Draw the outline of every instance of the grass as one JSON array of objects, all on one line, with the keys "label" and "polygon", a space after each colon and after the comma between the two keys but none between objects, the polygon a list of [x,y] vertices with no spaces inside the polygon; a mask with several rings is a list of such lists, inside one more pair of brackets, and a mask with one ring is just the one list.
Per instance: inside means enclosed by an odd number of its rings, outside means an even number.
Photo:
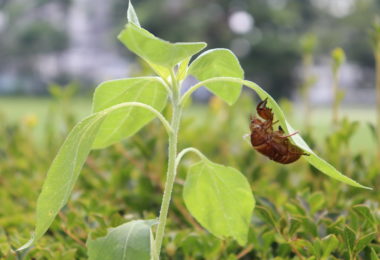
[{"label": "grass", "polygon": [[[31,116],[35,116],[38,122],[34,132],[39,139],[43,134],[44,126],[46,122],[50,109],[57,109],[56,103],[52,98],[44,97],[0,97],[0,113],[4,114],[7,120],[14,123],[19,122]],[[372,153],[377,148],[367,123],[375,123],[376,115],[374,108],[356,107],[358,108],[344,107],[341,110],[341,116],[346,117],[352,121],[356,121],[360,122],[359,128],[351,140],[350,146],[360,151]],[[311,123],[316,140],[323,141],[327,135],[331,132],[331,112],[330,108],[317,107],[312,110],[312,115],[313,119]],[[90,114],[91,110],[91,99],[83,97],[72,100],[70,104],[70,109],[76,116],[78,120]],[[296,107],[292,109],[299,112],[287,114],[289,121],[293,124],[295,128],[300,130],[302,135],[303,124],[302,120],[303,116],[301,107]],[[203,114],[204,106],[198,105],[192,108],[189,114]]]},{"label": "grass", "polygon": [[29,120],[35,121],[35,127],[33,127],[33,133],[37,140],[42,140],[45,133],[46,125],[50,123],[58,124],[58,127],[63,128],[56,118],[51,118],[58,115],[61,116],[63,112],[72,112],[75,116],[75,121],[79,120],[87,115],[89,115],[91,111],[91,102],[90,98],[76,98],[70,101],[68,106],[61,104],[52,98],[46,97],[0,97],[0,115],[4,116],[9,123],[15,124],[22,123]]},{"label": "grass", "polygon": [[[376,120],[376,115],[375,108],[371,108],[359,107],[355,108],[349,107],[343,107],[340,112],[342,118],[346,117],[351,121],[358,121],[360,124],[357,131],[354,135],[350,141],[350,146],[354,149],[367,153],[368,152],[375,152],[376,146],[375,141],[372,134],[368,124],[369,123],[375,124]],[[316,108],[312,110],[312,119],[311,124],[313,128],[313,133],[315,136],[316,140],[320,140],[323,141],[328,134],[332,132],[331,115],[331,108]],[[294,119],[294,124],[297,129],[302,129],[302,123],[299,119],[303,117],[298,113],[291,119]]]}]

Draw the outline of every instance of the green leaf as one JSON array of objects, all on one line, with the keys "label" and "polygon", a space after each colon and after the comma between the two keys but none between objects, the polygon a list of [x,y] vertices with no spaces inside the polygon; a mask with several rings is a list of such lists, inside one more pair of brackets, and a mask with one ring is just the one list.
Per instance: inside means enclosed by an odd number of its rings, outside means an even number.
[{"label": "green leaf", "polygon": [[374,248],[372,246],[371,248],[371,253],[370,254],[371,260],[379,260],[378,256]]},{"label": "green leaf", "polygon": [[291,247],[290,244],[286,242],[287,243],[280,243],[276,253],[277,253],[278,256],[283,257],[284,257],[284,258],[288,256],[291,251]]},{"label": "green leaf", "polygon": [[[126,102],[140,102],[149,105],[160,112],[167,104],[167,92],[161,80],[156,77],[142,77],[140,78],[132,78],[107,81],[98,86],[94,93],[93,106],[93,112],[98,112],[115,105]],[[155,117],[151,112],[140,107],[125,107],[117,112],[113,113],[107,117],[101,127],[95,140],[93,148],[103,148],[118,142],[123,139],[132,136]]]},{"label": "green leaf", "polygon": [[310,206],[311,212],[313,214],[322,209],[326,201],[324,195],[320,192],[314,192],[316,193],[312,193],[307,199]]},{"label": "green leaf", "polygon": [[356,234],[355,233],[350,227],[346,226],[343,232],[343,235],[344,241],[348,250],[349,250],[350,254],[353,252],[354,247],[356,238]]},{"label": "green leaf", "polygon": [[365,235],[358,239],[358,240],[355,247],[355,252],[360,253],[365,247],[371,243],[371,241],[375,239],[377,234],[378,233],[374,232]]},{"label": "green leaf", "polygon": [[204,42],[184,43],[171,43],[158,38],[146,30],[130,22],[123,31],[118,36],[119,40],[130,50],[137,55],[145,60],[150,64],[158,65],[166,68],[167,69],[171,69],[180,62],[192,56],[207,46]]},{"label": "green leaf", "polygon": [[[36,223],[35,232],[33,238],[17,250],[22,251],[27,249],[37,241],[46,232],[61,208],[65,205],[69,198],[74,185],[89,153],[92,147],[96,137],[103,124],[107,118],[119,113],[129,106],[146,105],[136,102],[130,102],[116,105],[91,115],[80,122],[73,128],[60,149],[50,167],[37,202]],[[155,114],[160,113],[156,110]],[[147,110],[149,109],[147,105]]]},{"label": "green leaf", "polygon": [[192,215],[197,219],[200,224],[217,237],[222,238],[230,236],[237,240],[240,245],[246,244],[251,217],[255,202],[250,186],[246,178],[240,172],[233,168],[214,163],[204,158],[202,161],[193,165],[189,170],[184,186],[183,195],[186,206]]},{"label": "green leaf", "polygon": [[[337,180],[352,186],[358,187],[366,189],[372,189],[362,185],[339,172],[339,171],[330,164],[315,154],[302,138],[300,134],[297,134],[290,137],[293,143],[302,149],[310,155],[308,156],[301,156],[317,169],[323,173]],[[246,86],[251,88],[259,95],[262,100],[268,98],[268,107],[272,108],[274,114],[286,134],[290,134],[296,132],[287,121],[283,112],[277,103],[269,94],[256,84],[252,82],[244,80],[246,81],[237,80],[243,82]],[[233,79],[224,78],[226,79],[221,78],[220,81],[237,81]]]},{"label": "green leaf", "polygon": [[141,220],[136,220],[119,226],[115,228],[110,228],[106,236],[92,240],[90,237],[87,242],[89,260],[129,260],[133,259],[146,260],[151,260],[151,226],[158,223],[154,220],[147,221]]},{"label": "green leaf", "polygon": [[369,221],[370,224],[374,226],[378,223],[377,222],[374,216],[369,208],[365,205],[354,205],[353,208],[354,212],[358,214],[358,215],[362,217],[367,221]]},{"label": "green leaf", "polygon": [[308,217],[300,216],[299,219],[300,220],[305,231],[306,231],[316,237],[318,236],[318,229],[316,224],[314,220],[313,220]]},{"label": "green leaf", "polygon": [[88,155],[98,130],[103,120],[103,116],[100,114],[95,114],[78,123],[70,133],[60,149],[49,170],[37,202],[36,221],[36,226],[34,236],[35,237],[19,250],[22,250],[28,247],[36,241],[46,232],[61,208],[65,205],[68,200],[74,185],[79,175],[81,169]]},{"label": "green leaf", "polygon": [[[319,254],[321,252],[317,251],[316,252],[316,248],[318,250],[318,245],[319,247],[318,241],[313,241],[313,243],[305,239],[299,238],[297,238],[291,242],[293,247],[299,251],[301,255],[304,255],[306,251],[307,252],[313,252],[315,256]],[[307,259],[309,259],[308,257]]]},{"label": "green leaf", "polygon": [[258,206],[260,205],[256,206],[256,211],[267,224],[272,225],[273,228],[276,228],[277,226],[277,222],[278,222],[273,215],[270,210],[262,206]]},{"label": "green leaf", "polygon": [[[230,50],[226,49],[213,49],[203,53],[192,62],[189,68],[188,73],[194,76],[200,81],[216,77],[233,77],[243,79],[244,77],[244,72],[240,65],[239,61],[236,57]],[[234,104],[240,95],[242,87],[242,84],[238,83],[209,83],[205,85],[210,91],[221,98],[230,105]]]},{"label": "green leaf", "polygon": [[184,60],[180,63],[178,68],[177,79],[180,81],[184,80],[186,78],[188,70],[188,65],[190,61],[190,57]]},{"label": "green leaf", "polygon": [[328,235],[321,240],[322,248],[323,252],[322,259],[328,259],[328,258],[335,249],[337,249],[338,245],[339,245],[339,241],[336,237],[335,235]]},{"label": "green leaf", "polygon": [[171,74],[171,70],[163,66],[151,63],[146,61],[147,63],[153,70],[157,75],[166,80],[168,80],[169,79]]},{"label": "green leaf", "polygon": [[130,0],[129,3],[127,14],[128,22],[133,23],[137,26],[140,27],[141,27],[136,13],[132,4]]},{"label": "green leaf", "polygon": [[306,212],[304,208],[303,208],[295,201],[289,201],[291,202],[286,202],[284,206],[285,206],[286,210],[290,212],[291,214],[296,215],[306,216]]},{"label": "green leaf", "polygon": [[299,220],[292,218],[290,221],[290,225],[288,233],[291,238],[297,230],[298,230],[301,225],[301,222]]}]

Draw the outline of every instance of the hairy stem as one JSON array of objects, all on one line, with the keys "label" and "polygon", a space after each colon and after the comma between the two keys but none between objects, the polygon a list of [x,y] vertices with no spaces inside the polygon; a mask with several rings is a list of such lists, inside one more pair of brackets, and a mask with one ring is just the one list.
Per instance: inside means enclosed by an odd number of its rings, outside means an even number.
[{"label": "hairy stem", "polygon": [[178,134],[181,115],[181,107],[179,103],[179,91],[178,82],[173,72],[172,75],[172,88],[173,92],[172,99],[172,114],[171,127],[172,131],[169,135],[168,160],[168,166],[164,191],[159,218],[159,223],[157,229],[155,241],[156,250],[156,254],[155,258],[158,260],[160,255],[162,243],[164,237],[164,233],[166,224],[167,216],[170,203],[173,186],[176,174],[176,165],[175,163],[177,154],[177,150]]},{"label": "hairy stem", "polygon": [[192,147],[188,147],[190,148],[183,149],[178,155],[175,162],[175,168],[177,169],[178,166],[182,158],[186,153],[191,152],[195,153],[200,159],[208,159],[197,149]]},{"label": "hairy stem", "polygon": [[173,133],[173,129],[169,123],[161,113],[152,107],[146,104],[139,102],[123,102],[125,103],[121,103],[108,108],[102,111],[98,112],[99,113],[103,115],[101,116],[105,116],[114,111],[124,107],[140,107],[150,111],[151,112],[157,116],[157,117],[162,123],[170,136],[171,133]]}]

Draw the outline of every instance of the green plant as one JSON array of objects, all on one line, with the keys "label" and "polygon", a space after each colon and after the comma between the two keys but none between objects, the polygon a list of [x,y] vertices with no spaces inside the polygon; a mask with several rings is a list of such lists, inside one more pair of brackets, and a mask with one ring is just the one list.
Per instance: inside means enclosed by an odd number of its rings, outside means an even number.
[{"label": "green plant", "polygon": [[[246,245],[248,238],[248,232],[255,203],[249,182],[238,170],[212,162],[196,148],[190,147],[178,152],[178,136],[182,112],[193,91],[204,86],[231,106],[238,99],[243,85],[253,89],[262,99],[266,98],[284,132],[288,134],[294,131],[286,120],[282,111],[273,98],[256,84],[243,79],[244,73],[237,59],[231,51],[224,49],[215,49],[204,52],[190,63],[191,57],[206,47],[206,43],[170,43],[157,38],[140,26],[136,13],[130,3],[128,11],[128,24],[118,37],[130,50],[145,60],[159,76],[122,79],[104,82],[95,91],[93,102],[93,113],[75,126],[69,134],[50,167],[37,203],[37,221],[33,238],[18,250],[24,252],[43,236],[59,212],[68,200],[84,163],[91,150],[105,148],[135,134],[155,117],[161,121],[168,135],[168,159],[166,179],[160,213],[158,220],[137,220],[126,223],[110,230],[106,236],[99,238],[89,238],[87,242],[89,259],[159,259],[173,187],[179,164],[185,154],[192,152],[198,156],[199,162],[191,166],[187,174],[183,191],[183,198],[188,209],[201,225],[214,235],[220,238],[232,237],[241,245]],[[356,187],[367,188],[344,175],[314,153],[299,135],[293,135],[290,140],[310,155],[303,158],[322,172],[337,180]],[[181,96],[181,84],[187,75],[192,75],[200,81]],[[166,107],[168,98],[170,100],[172,116],[170,122],[160,112]],[[151,229],[157,224],[155,236]]]},{"label": "green plant", "polygon": [[377,114],[377,128],[376,126],[377,131],[378,153],[380,159],[380,19],[378,16],[373,25],[372,32],[371,30],[371,35],[372,41],[376,67],[376,94]]},{"label": "green plant", "polygon": [[342,101],[344,96],[344,92],[339,88],[339,82],[340,70],[342,65],[345,61],[345,59],[346,59],[344,50],[341,48],[335,48],[331,53],[332,61],[333,83],[333,96],[332,117],[332,123],[336,126],[339,120],[339,108],[340,104]]},{"label": "green plant", "polygon": [[302,63],[304,71],[303,83],[300,90],[304,104],[304,121],[306,128],[310,127],[311,110],[310,105],[310,88],[317,82],[316,76],[312,74],[312,68],[314,64],[314,54],[317,44],[317,38],[315,34],[308,33],[304,35],[300,40],[300,45],[302,52]]}]

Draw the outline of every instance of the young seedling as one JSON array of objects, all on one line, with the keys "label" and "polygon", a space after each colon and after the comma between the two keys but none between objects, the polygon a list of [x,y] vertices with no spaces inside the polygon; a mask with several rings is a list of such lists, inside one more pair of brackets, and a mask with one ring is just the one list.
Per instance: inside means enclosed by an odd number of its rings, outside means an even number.
[{"label": "young seedling", "polygon": [[[232,237],[241,245],[246,245],[250,222],[255,203],[250,185],[244,175],[236,169],[215,163],[210,160],[196,148],[190,147],[178,152],[178,136],[181,118],[185,103],[195,90],[204,86],[231,106],[238,99],[243,85],[254,90],[262,99],[267,99],[267,103],[286,136],[295,132],[286,120],[282,111],[273,98],[255,83],[244,79],[244,73],[235,55],[227,49],[212,49],[203,53],[190,63],[191,57],[206,47],[205,43],[200,42],[186,43],[172,43],[159,39],[141,27],[132,5],[128,6],[128,23],[119,36],[122,43],[130,50],[148,63],[159,76],[121,79],[104,82],[95,91],[93,102],[93,113],[75,126],[66,139],[51,165],[37,203],[36,226],[32,239],[18,250],[27,250],[44,235],[60,210],[67,202],[84,163],[91,150],[105,148],[135,134],[144,126],[155,118],[159,119],[165,128],[168,135],[168,160],[165,187],[158,219],[154,220],[135,220],[109,230],[106,236],[95,239],[89,238],[87,242],[89,260],[159,259],[165,231],[165,227],[174,183],[178,166],[185,155],[190,152],[196,154],[200,161],[190,167],[184,184],[183,197],[187,208],[197,221],[212,234],[220,238]],[[299,135],[291,135],[288,140],[309,155],[302,157],[322,172],[333,178],[353,186],[367,188],[342,174],[312,151]],[[181,96],[181,84],[187,75],[192,75],[200,81]],[[170,121],[160,113],[166,106],[169,99],[172,113]],[[155,235],[151,228],[157,224]]]}]

